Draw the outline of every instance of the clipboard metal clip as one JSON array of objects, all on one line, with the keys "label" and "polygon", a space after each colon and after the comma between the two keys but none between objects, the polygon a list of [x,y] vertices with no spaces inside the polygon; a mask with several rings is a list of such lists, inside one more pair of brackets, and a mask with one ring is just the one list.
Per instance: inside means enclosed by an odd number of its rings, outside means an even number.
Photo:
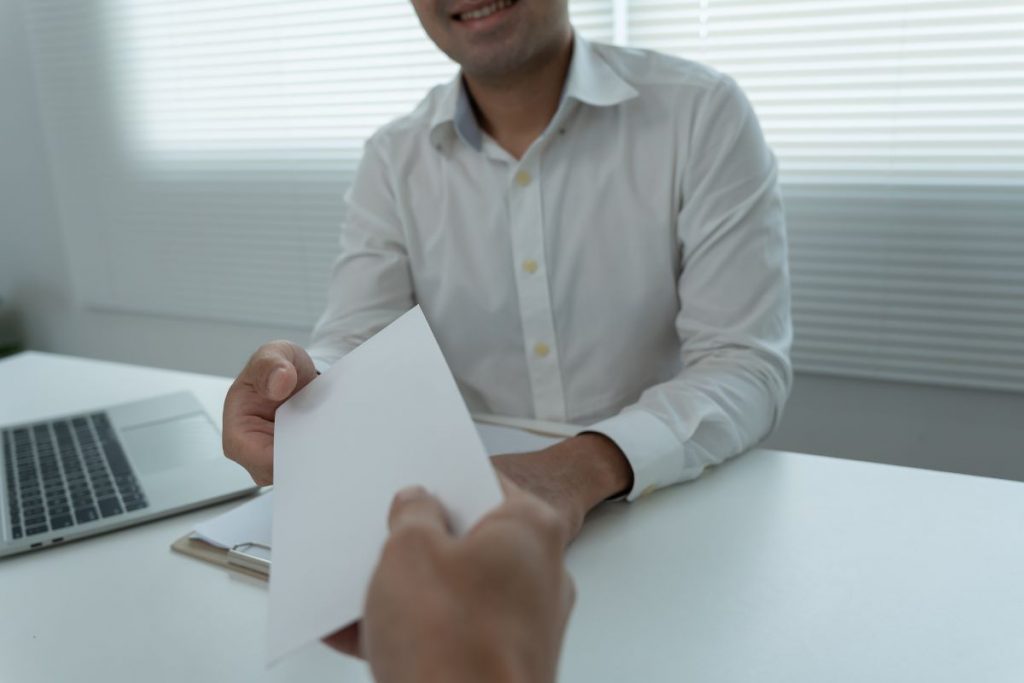
[{"label": "clipboard metal clip", "polygon": [[227,563],[231,565],[264,575],[269,576],[271,564],[270,559],[250,552],[253,548],[258,548],[270,553],[271,548],[265,544],[246,542],[234,546],[228,550],[227,557]]}]

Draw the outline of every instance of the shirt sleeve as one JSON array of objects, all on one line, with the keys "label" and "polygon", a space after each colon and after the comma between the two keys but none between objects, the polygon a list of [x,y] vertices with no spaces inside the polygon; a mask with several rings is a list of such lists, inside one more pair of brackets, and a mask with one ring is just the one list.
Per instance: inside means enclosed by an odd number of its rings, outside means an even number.
[{"label": "shirt sleeve", "polygon": [[346,211],[340,234],[340,254],[333,267],[328,288],[326,309],[315,325],[308,350],[317,370],[321,372],[399,317],[416,303],[402,224],[396,212],[395,192],[379,140],[375,135],[367,143],[354,180],[346,195]]},{"label": "shirt sleeve", "polygon": [[626,495],[630,501],[655,489],[698,477],[703,470],[751,448],[775,429],[793,381],[789,354],[792,332],[786,234],[776,158],[768,148],[751,105],[733,81],[726,78],[709,92],[689,136],[681,182],[683,200],[676,230],[682,247],[682,266],[678,289],[681,305],[675,324],[681,344],[682,371],[669,381],[648,388],[631,407],[584,430],[604,434],[621,448],[633,468],[634,486]]}]

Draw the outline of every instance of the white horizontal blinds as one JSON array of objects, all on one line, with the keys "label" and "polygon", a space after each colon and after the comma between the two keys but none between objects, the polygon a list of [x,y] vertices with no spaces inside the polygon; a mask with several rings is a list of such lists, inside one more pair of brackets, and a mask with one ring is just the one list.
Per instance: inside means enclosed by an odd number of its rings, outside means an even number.
[{"label": "white horizontal blinds", "polygon": [[787,180],[819,179],[821,174],[853,182],[904,182],[961,184],[968,175],[972,184],[1001,183],[1010,175],[1024,176],[1024,134],[1021,129],[1021,104],[1024,99],[1024,4],[1020,0],[924,1],[833,0],[634,0],[630,31],[633,43],[705,62],[737,78],[755,103],[774,147],[786,163]]},{"label": "white horizontal blinds", "polygon": [[754,103],[770,143],[780,157],[790,233],[796,339],[793,359],[800,370],[1024,391],[1024,4],[1018,0],[926,1],[832,0],[632,0],[629,29],[630,42],[707,63],[737,78]]},{"label": "white horizontal blinds", "polygon": [[1012,390],[1024,389],[1024,207],[1021,188],[932,187],[852,185],[845,187],[806,184],[786,186],[796,333],[794,358],[801,370]]},{"label": "white horizontal blinds", "polygon": [[263,0],[119,0],[111,18],[115,63],[120,64],[125,102],[140,151],[157,159],[221,159],[242,165],[262,157],[280,167],[281,162],[334,161],[333,168],[351,171],[364,140],[383,123],[407,112],[431,87],[453,76],[456,67],[426,38],[409,2],[401,0]]},{"label": "white horizontal blinds", "polygon": [[[379,126],[410,111],[430,88],[453,77],[457,67],[427,39],[408,0],[148,0],[122,0],[113,19],[115,64],[120,64],[125,102],[136,133],[138,150],[161,159],[222,159],[247,165],[263,156],[279,167],[284,159],[295,161],[339,161],[338,167],[352,171],[364,142]],[[611,36],[609,0],[579,0],[572,4],[573,16],[586,34],[602,40]]]},{"label": "white horizontal blinds", "polygon": [[[385,122],[410,111],[432,86],[450,79],[457,69],[426,37],[408,0],[110,0],[104,3],[71,3],[60,0],[24,0],[71,258],[81,296],[92,305],[111,309],[309,327],[322,310],[330,265],[337,254],[338,226],[343,217],[343,195],[360,157],[365,139]],[[570,7],[585,36],[606,40],[611,34],[610,3],[603,0],[581,0]]]},{"label": "white horizontal blinds", "polygon": [[614,39],[613,6],[614,0],[570,0],[569,6],[570,12],[570,18],[575,28],[589,40],[606,43],[612,43]]},{"label": "white horizontal blinds", "polygon": [[[572,0],[570,10],[580,32],[597,41],[621,40],[703,61],[735,76],[752,98],[782,165],[791,239],[797,366],[805,370],[1024,390],[1024,247],[1024,4],[1016,0],[929,1],[823,0]],[[42,107],[72,263],[82,296],[92,304],[116,309],[308,326],[322,308],[328,266],[335,256],[343,195],[367,136],[381,124],[410,110],[431,85],[449,78],[456,70],[425,37],[407,0],[111,0],[103,3],[22,0],[26,5]]]}]

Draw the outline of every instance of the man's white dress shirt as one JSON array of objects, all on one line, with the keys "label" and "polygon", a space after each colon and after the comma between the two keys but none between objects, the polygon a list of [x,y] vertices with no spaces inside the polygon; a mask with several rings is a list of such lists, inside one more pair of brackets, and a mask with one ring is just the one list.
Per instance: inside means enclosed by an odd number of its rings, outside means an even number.
[{"label": "man's white dress shirt", "polygon": [[698,476],[704,468],[746,450],[768,434],[778,421],[791,384],[791,328],[785,228],[775,158],[766,145],[753,109],[732,79],[698,64],[651,52],[588,43],[577,35],[560,106],[547,129],[518,161],[479,128],[460,77],[433,89],[412,113],[385,126],[370,138],[351,189],[326,310],[314,330],[309,352],[321,369],[348,352],[417,303],[421,305],[471,411],[580,424],[609,437],[624,451],[635,473],[629,500],[657,488]]}]

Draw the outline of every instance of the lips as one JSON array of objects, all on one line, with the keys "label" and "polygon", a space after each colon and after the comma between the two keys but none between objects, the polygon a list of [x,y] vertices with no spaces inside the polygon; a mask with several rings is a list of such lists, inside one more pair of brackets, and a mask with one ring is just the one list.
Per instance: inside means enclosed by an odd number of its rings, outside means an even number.
[{"label": "lips", "polygon": [[515,5],[518,0],[495,0],[487,4],[459,12],[454,13],[452,16],[455,20],[462,22],[469,22],[483,19]]}]

